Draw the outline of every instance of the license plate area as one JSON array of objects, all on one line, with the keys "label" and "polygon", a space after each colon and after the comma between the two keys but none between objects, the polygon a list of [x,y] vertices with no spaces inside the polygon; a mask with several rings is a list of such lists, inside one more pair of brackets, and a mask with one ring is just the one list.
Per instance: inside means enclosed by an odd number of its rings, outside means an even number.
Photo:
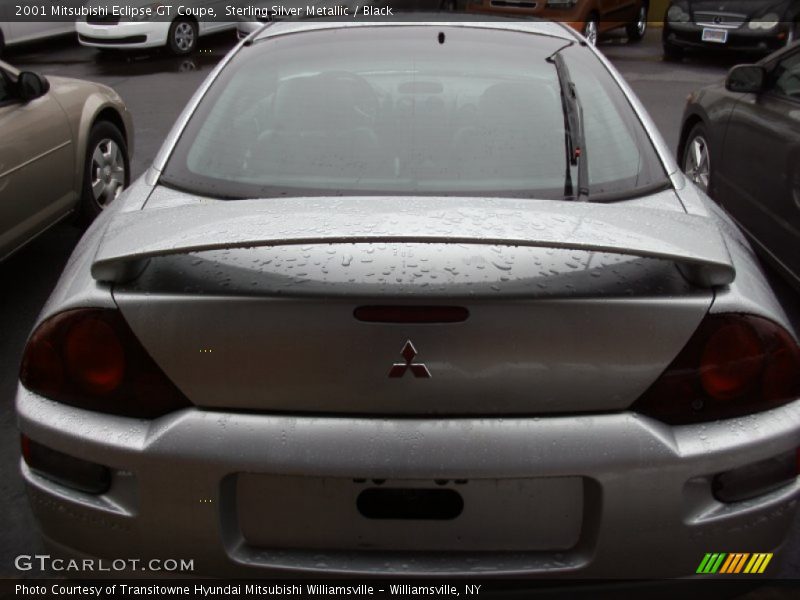
[{"label": "license plate area", "polygon": [[248,546],[261,549],[363,550],[466,551],[562,551],[572,549],[580,540],[584,510],[584,478],[574,477],[451,480],[372,480],[241,473],[236,476],[235,507],[240,534]]},{"label": "license plate area", "polygon": [[708,28],[704,28],[702,32],[702,41],[707,42],[725,44],[728,38],[728,31],[723,29]]},{"label": "license plate area", "polygon": [[457,518],[463,511],[464,504],[462,496],[456,491],[452,489],[374,487],[366,489],[359,493],[356,501],[356,505],[360,515],[369,519],[412,520],[449,520]]}]

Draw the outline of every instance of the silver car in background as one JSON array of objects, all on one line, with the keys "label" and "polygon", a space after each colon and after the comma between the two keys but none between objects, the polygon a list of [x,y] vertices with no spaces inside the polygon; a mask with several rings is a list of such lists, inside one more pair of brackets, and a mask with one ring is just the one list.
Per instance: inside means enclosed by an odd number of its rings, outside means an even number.
[{"label": "silver car in background", "polygon": [[50,551],[68,556],[192,558],[198,575],[260,576],[290,573],[592,577],[689,576],[708,552],[771,552],[783,543],[798,504],[797,449],[800,444],[800,347],[794,330],[745,239],[719,208],[683,176],[638,100],[605,59],[565,25],[543,22],[358,23],[295,21],[271,24],[229,53],[187,106],[150,169],[96,221],[79,244],[27,342],[16,403],[23,444],[22,470],[36,519]]}]

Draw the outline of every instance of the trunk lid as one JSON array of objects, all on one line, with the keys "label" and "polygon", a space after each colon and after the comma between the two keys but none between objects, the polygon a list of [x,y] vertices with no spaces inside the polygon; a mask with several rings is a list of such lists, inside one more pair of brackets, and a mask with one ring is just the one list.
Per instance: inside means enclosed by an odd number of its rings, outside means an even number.
[{"label": "trunk lid", "polygon": [[[198,209],[195,220],[154,210],[137,213],[140,221],[121,219],[111,225],[95,262],[98,274],[115,275],[114,298],[137,337],[176,385],[199,407],[275,412],[388,415],[526,415],[624,410],[644,392],[681,349],[708,310],[713,296],[711,286],[686,281],[686,265],[713,279],[733,272],[717,231],[683,213],[645,209],[601,211],[620,207],[584,205],[573,211],[550,203],[498,201],[478,223],[474,200],[438,200],[437,214],[392,212],[381,202],[374,211],[361,200],[337,201],[338,213],[318,199],[307,199],[290,214],[290,203],[260,202],[274,209],[258,218],[235,202],[214,205],[214,217]],[[682,233],[705,234],[704,243],[669,241],[671,221]],[[185,225],[168,237],[164,224]],[[651,227],[635,222],[645,215]],[[284,217],[301,215],[296,224]],[[674,259],[662,256],[667,246]],[[612,246],[616,252],[596,250]]]}]

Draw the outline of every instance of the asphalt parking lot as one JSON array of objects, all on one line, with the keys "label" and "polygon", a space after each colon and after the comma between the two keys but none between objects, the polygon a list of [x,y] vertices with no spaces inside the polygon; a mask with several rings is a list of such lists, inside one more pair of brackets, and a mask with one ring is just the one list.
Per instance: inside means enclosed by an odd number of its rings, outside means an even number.
[{"label": "asphalt parking lot", "polygon": [[[142,174],[152,160],[175,119],[194,91],[213,67],[235,43],[235,34],[230,31],[202,39],[199,52],[191,58],[175,58],[159,53],[103,56],[68,39],[11,50],[3,59],[19,68],[54,75],[94,80],[113,87],[122,95],[133,115],[135,128],[135,154],[131,165],[133,178]],[[4,509],[0,515],[0,576],[25,576],[14,569],[14,557],[20,554],[32,554],[40,549],[35,526],[27,506],[21,479],[18,474],[18,437],[14,422],[13,401],[21,352],[33,322],[81,233],[69,223],[62,223],[0,265],[0,279],[3,283],[0,295],[0,471],[0,504]],[[679,64],[662,62],[659,31],[651,31],[640,45],[630,46],[621,39],[612,39],[602,43],[602,49],[621,72],[642,100],[671,149],[677,146],[681,116],[686,98],[691,91],[722,78],[729,67],[741,61],[742,57],[696,57]],[[777,555],[773,576],[800,578],[800,519],[795,519],[791,544]],[[787,308],[797,323],[800,318],[800,296],[773,277]]]}]

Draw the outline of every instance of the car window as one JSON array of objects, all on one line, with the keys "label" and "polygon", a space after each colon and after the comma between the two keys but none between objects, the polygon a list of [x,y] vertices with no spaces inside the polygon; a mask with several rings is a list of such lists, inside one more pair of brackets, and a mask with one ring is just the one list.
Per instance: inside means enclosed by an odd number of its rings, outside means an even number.
[{"label": "car window", "polygon": [[795,99],[800,100],[800,52],[797,52],[778,63],[772,73],[772,89],[775,93]]},{"label": "car window", "polygon": [[204,196],[236,198],[299,195],[405,194],[410,195],[486,195],[564,199],[566,161],[564,118],[557,70],[545,58],[561,49],[583,102],[590,194],[626,193],[667,180],[649,139],[613,78],[589,51],[559,38],[472,28],[409,27],[330,30],[275,37],[246,48],[227,66],[197,109],[171,155],[161,181]]}]

